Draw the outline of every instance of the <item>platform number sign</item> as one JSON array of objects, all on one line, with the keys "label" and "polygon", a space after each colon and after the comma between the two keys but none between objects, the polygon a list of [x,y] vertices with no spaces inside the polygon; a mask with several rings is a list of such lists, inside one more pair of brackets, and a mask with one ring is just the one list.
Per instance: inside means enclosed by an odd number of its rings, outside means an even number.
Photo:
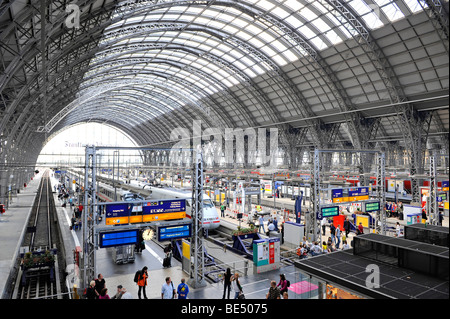
[{"label": "platform number sign", "polygon": [[317,212],[317,219],[322,220],[320,219],[337,216],[339,215],[339,206],[330,206],[328,207],[321,207],[319,212]]}]

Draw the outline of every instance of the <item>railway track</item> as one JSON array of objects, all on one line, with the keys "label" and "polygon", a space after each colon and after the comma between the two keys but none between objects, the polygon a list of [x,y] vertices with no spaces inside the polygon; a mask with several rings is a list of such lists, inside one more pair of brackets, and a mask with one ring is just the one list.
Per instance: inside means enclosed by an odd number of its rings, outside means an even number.
[{"label": "railway track", "polygon": [[16,277],[15,290],[12,299],[56,299],[60,298],[61,291],[60,284],[60,271],[58,265],[58,260],[63,256],[58,256],[59,238],[59,230],[57,220],[56,208],[52,194],[51,184],[48,170],[43,175],[29,219],[27,230],[22,243],[20,258],[20,268]]}]

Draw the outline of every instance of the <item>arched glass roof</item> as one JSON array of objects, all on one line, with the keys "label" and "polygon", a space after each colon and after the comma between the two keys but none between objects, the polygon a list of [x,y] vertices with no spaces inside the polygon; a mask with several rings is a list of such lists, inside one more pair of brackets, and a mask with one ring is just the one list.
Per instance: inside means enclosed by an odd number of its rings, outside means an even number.
[{"label": "arched glass roof", "polygon": [[[339,145],[366,146],[370,143],[393,141],[407,149],[418,139],[425,141],[428,136],[448,134],[449,117],[443,107],[448,106],[448,1],[394,0],[131,0],[124,1],[100,0],[74,1],[80,8],[80,28],[67,26],[66,1],[47,1],[46,20],[42,21],[40,12],[17,0],[0,2],[0,136],[24,144],[28,134],[51,132],[82,121],[107,121],[141,136],[140,140],[147,144],[164,142],[175,125],[187,125],[195,119],[202,119],[204,127],[278,127],[287,135],[306,128],[302,147],[324,145],[338,141]],[[413,128],[418,126],[422,128],[420,135]],[[42,26],[47,33],[42,37]]]}]

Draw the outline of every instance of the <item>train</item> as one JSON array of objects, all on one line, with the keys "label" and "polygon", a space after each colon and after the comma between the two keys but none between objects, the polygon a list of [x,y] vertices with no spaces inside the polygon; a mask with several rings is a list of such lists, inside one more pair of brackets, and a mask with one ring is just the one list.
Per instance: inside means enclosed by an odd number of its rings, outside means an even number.
[{"label": "train", "polygon": [[[173,188],[161,188],[146,184],[142,186],[144,190],[149,191],[150,195],[145,199],[186,199],[186,217],[192,218],[192,191]],[[218,228],[220,225],[220,218],[217,210],[210,197],[203,192],[203,218],[202,220],[203,228],[210,230]]]}]

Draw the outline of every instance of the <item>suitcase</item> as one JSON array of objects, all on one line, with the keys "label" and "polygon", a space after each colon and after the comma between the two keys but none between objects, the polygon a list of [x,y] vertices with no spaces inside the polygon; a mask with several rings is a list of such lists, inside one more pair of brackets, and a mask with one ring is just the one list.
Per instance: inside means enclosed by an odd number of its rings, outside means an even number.
[{"label": "suitcase", "polygon": [[166,268],[166,267],[170,267],[170,259],[169,257],[165,257],[163,260],[163,267]]}]

